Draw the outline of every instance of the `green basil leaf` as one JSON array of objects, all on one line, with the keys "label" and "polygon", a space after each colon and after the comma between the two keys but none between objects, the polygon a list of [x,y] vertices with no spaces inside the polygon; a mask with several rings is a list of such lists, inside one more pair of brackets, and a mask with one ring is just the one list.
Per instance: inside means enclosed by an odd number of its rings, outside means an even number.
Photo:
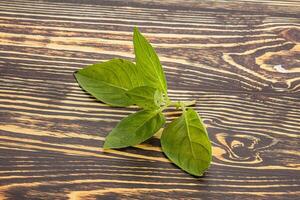
[{"label": "green basil leaf", "polygon": [[165,122],[165,119],[162,113],[158,110],[152,111],[146,110],[142,110],[138,112],[131,114],[127,117],[121,120],[113,130],[109,134],[106,138],[103,148],[107,149],[108,148],[120,148],[137,145],[143,142],[151,137],[162,127]]},{"label": "green basil leaf", "polygon": [[106,62],[90,65],[74,73],[79,85],[86,91],[99,100],[107,104],[114,106],[128,106],[132,104],[128,96],[125,94],[127,90],[143,85],[143,80],[140,72],[135,64],[129,61],[121,59],[113,59]]},{"label": "green basil leaf", "polygon": [[133,41],[134,43],[134,50],[136,58],[135,57],[137,66],[143,70],[143,74],[145,78],[146,85],[151,86],[155,88],[159,88],[166,96],[167,94],[167,85],[165,75],[162,66],[158,57],[154,49],[151,45],[146,39],[139,31],[135,26],[134,31]]},{"label": "green basil leaf", "polygon": [[146,86],[141,86],[132,89],[126,92],[126,93],[129,97],[132,103],[136,104],[137,105],[142,108],[147,109],[158,109],[160,106],[162,102],[163,98],[162,92],[152,87]]},{"label": "green basil leaf", "polygon": [[161,139],[162,150],[170,160],[185,171],[193,175],[197,176],[201,176],[204,172],[210,165],[212,158],[212,154],[211,143],[208,136],[206,129],[202,121],[197,112],[192,109],[189,109],[183,113],[181,117],[178,118],[169,124],[164,130],[162,134]]}]

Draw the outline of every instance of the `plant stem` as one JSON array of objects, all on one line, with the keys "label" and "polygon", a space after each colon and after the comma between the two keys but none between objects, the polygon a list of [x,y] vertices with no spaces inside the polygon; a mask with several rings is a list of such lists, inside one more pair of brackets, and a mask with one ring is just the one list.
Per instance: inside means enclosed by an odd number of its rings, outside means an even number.
[{"label": "plant stem", "polygon": [[191,100],[193,101],[182,101],[183,105],[186,107],[188,107],[196,104],[196,100]]},{"label": "plant stem", "polygon": [[180,106],[183,112],[184,113],[185,113],[186,107],[184,103],[182,102],[180,102]]},{"label": "plant stem", "polygon": [[178,101],[174,102],[170,101],[169,106],[172,106],[177,108],[177,110],[180,106],[181,108],[183,104],[184,107],[188,107],[196,104],[196,100],[192,100],[194,101]]},{"label": "plant stem", "polygon": [[168,98],[164,106],[160,108],[160,111],[162,111],[169,107],[176,107],[176,109],[182,108],[182,109],[184,108],[185,110],[185,107],[188,107],[196,104],[196,100],[190,101],[170,101]]}]

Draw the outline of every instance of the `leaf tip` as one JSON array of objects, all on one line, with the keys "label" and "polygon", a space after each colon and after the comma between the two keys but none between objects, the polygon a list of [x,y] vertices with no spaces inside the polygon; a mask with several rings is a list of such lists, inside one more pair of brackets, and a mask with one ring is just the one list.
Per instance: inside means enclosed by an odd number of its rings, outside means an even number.
[{"label": "leaf tip", "polygon": [[76,81],[78,82],[77,77],[77,73],[80,71],[78,70],[77,70],[73,72],[73,76]]},{"label": "leaf tip", "polygon": [[141,34],[138,27],[135,26],[134,29],[133,36],[134,38],[141,37]]},{"label": "leaf tip", "polygon": [[110,149],[110,145],[105,141],[105,142],[102,148],[105,150],[108,149]]},{"label": "leaf tip", "polygon": [[134,26],[134,33],[139,32],[139,30],[137,26]]}]

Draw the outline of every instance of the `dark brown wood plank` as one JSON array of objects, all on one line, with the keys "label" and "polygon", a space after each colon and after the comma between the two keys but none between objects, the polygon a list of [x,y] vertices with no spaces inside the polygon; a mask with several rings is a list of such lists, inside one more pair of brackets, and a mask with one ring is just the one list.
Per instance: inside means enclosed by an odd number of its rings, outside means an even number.
[{"label": "dark brown wood plank", "polygon": [[[299,3],[295,1],[237,1],[233,2],[209,1],[152,1],[69,1],[14,1],[0,1],[0,199],[192,199],[297,199],[300,195],[300,146],[300,111],[300,71],[299,67],[300,35]],[[72,72],[89,64],[117,57],[133,60],[132,31],[134,26],[138,26],[156,48],[166,71],[170,96],[173,100],[197,100],[196,109],[203,117],[213,144],[213,164],[204,177],[196,178],[188,175],[169,162],[160,150],[159,133],[145,143],[132,148],[104,151],[101,147],[106,135],[119,120],[136,110],[136,108],[115,108],[104,105],[82,91],[75,82]],[[166,110],[168,122],[177,117],[179,112],[175,110]]]}]

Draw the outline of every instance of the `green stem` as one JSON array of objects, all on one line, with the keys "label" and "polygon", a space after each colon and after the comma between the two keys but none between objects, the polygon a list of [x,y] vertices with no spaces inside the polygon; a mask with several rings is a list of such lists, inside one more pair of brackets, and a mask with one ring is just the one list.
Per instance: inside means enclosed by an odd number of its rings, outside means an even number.
[{"label": "green stem", "polygon": [[186,111],[186,104],[185,106],[184,102],[180,102],[180,106],[183,112],[184,115]]},{"label": "green stem", "polygon": [[172,100],[169,104],[169,106],[173,106],[177,108],[177,109],[183,105],[186,107],[188,107],[196,104],[196,101],[194,100],[192,101],[180,101],[172,102]]},{"label": "green stem", "polygon": [[163,107],[162,106],[160,110],[162,111],[169,107],[176,107],[176,109],[177,109],[181,108],[185,110],[185,108],[196,104],[196,100],[190,101],[171,101],[168,99],[167,99],[165,105]]},{"label": "green stem", "polygon": [[186,108],[187,107],[188,107],[196,104],[196,100],[191,100],[193,101],[182,101],[182,102]]}]

